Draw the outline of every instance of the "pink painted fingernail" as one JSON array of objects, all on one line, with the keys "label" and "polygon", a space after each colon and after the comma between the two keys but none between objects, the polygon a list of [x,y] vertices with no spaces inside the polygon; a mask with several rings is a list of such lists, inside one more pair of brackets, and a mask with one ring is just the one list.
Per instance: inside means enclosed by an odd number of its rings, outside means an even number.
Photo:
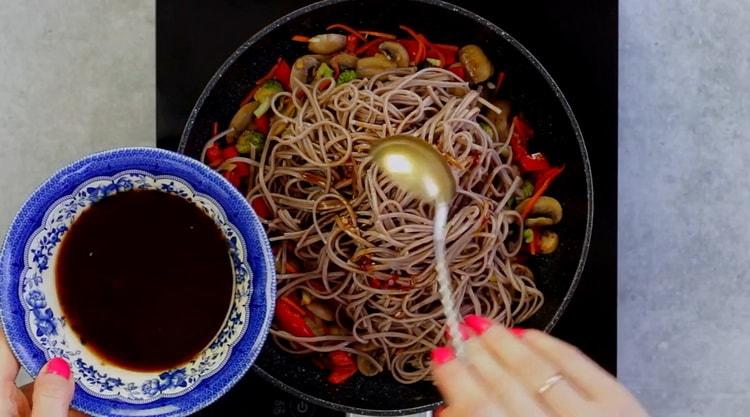
[{"label": "pink painted fingernail", "polygon": [[439,365],[445,364],[456,357],[453,351],[450,347],[438,347],[433,349],[431,353],[431,357],[432,361]]},{"label": "pink painted fingernail", "polygon": [[439,405],[441,406],[437,407],[433,413],[434,417],[440,417],[444,412],[446,408],[446,406],[444,405]]},{"label": "pink painted fingernail", "polygon": [[464,319],[464,323],[469,326],[472,330],[478,334],[482,334],[493,325],[493,322],[487,318],[475,315],[467,315]]},{"label": "pink painted fingernail", "polygon": [[522,338],[524,335],[526,331],[526,329],[515,327],[507,329],[518,338]]},{"label": "pink painted fingernail", "polygon": [[70,378],[71,371],[68,363],[64,359],[57,357],[53,358],[47,363],[45,371],[46,374],[54,374],[64,378],[66,380]]}]

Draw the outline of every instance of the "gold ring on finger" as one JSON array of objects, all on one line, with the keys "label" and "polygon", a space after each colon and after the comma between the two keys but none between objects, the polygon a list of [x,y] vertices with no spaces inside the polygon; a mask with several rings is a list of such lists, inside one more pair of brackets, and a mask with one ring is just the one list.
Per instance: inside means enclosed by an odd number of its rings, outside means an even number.
[{"label": "gold ring on finger", "polygon": [[564,379],[562,375],[559,373],[557,373],[547,379],[544,383],[537,391],[537,393],[541,395],[543,394],[550,389],[557,383]]}]

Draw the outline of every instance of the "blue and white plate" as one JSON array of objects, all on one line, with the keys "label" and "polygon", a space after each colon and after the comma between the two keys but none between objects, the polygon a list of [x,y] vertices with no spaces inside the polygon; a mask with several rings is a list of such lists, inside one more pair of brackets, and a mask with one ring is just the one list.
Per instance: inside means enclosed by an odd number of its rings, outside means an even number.
[{"label": "blue and white plate", "polygon": [[[268,332],[275,301],[275,276],[273,259],[265,232],[244,197],[219,175],[205,165],[179,154],[152,148],[126,148],[91,155],[65,167],[40,186],[23,206],[14,220],[4,243],[0,260],[0,318],[10,345],[23,367],[34,376],[51,357],[63,357],[69,361],[77,384],[73,406],[91,415],[108,416],[182,416],[192,413],[216,400],[244,375],[258,355]],[[180,196],[198,205],[216,222],[228,240],[233,263],[235,280],[233,305],[224,326],[212,343],[197,357],[186,365],[163,372],[135,372],[104,363],[84,347],[66,324],[56,294],[54,274],[55,258],[64,235],[78,215],[93,203],[110,195],[134,189],[156,189]]]}]

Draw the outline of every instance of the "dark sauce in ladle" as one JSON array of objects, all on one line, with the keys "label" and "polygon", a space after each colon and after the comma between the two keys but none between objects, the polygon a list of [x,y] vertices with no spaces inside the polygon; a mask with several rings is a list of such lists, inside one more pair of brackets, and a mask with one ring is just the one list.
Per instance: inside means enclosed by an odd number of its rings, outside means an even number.
[{"label": "dark sauce in ladle", "polygon": [[155,190],[122,192],[103,199],[84,211],[64,235],[55,266],[57,292],[66,322],[80,338],[82,343],[104,361],[128,369],[139,371],[165,370],[189,361],[206,348],[222,327],[230,307],[233,290],[233,271],[226,239],[214,221],[197,206],[179,197]]}]

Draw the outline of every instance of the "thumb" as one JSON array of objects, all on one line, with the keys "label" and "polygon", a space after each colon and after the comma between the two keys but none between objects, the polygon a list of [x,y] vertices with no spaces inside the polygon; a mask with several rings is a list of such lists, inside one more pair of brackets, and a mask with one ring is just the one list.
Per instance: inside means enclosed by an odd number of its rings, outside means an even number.
[{"label": "thumb", "polygon": [[71,400],[72,400],[75,384],[71,377],[71,370],[69,365],[63,358],[53,358],[45,365],[34,383],[32,404],[33,404],[31,417],[67,417]]}]

